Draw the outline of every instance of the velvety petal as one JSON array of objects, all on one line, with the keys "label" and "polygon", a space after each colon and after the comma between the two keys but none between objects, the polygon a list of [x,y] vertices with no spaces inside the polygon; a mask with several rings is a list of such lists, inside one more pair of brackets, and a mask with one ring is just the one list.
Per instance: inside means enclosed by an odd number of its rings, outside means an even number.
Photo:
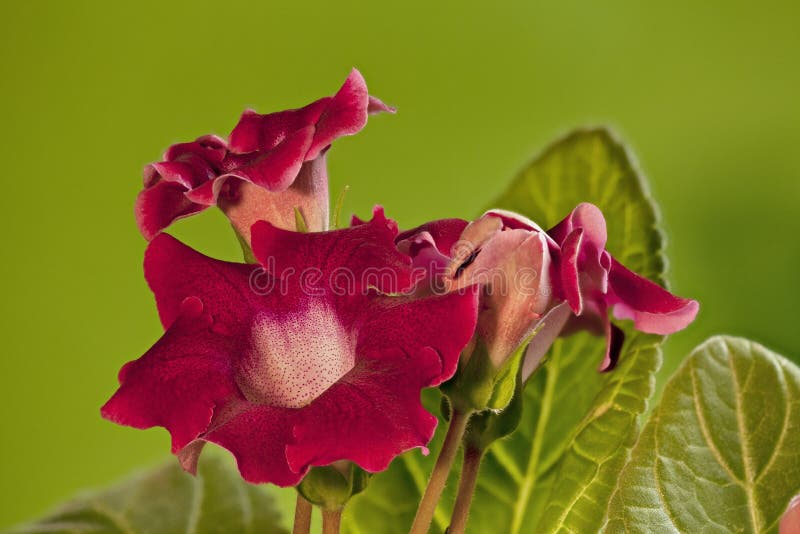
[{"label": "velvety petal", "polygon": [[238,395],[231,367],[236,345],[231,339],[214,333],[210,327],[211,321],[197,298],[190,298],[184,302],[179,316],[158,342],[142,357],[125,365],[119,373],[120,388],[102,408],[102,416],[117,423],[142,429],[157,426],[165,427],[172,435],[172,449],[175,453],[207,429],[215,407]]},{"label": "velvety petal", "polygon": [[331,291],[342,294],[360,292],[371,286],[385,293],[396,293],[408,290],[414,283],[411,259],[397,250],[394,241],[397,231],[396,223],[384,216],[382,210],[376,210],[372,220],[368,224],[320,233],[299,233],[282,230],[265,221],[256,222],[251,229],[253,253],[262,265],[277,278],[306,276],[304,283],[323,291]]},{"label": "velvety petal", "polygon": [[359,310],[364,322],[359,329],[355,368],[304,409],[298,412],[294,433],[296,440],[287,449],[287,458],[295,471],[311,465],[324,465],[337,460],[348,459],[373,472],[385,469],[395,456],[414,447],[423,447],[430,441],[436,426],[436,418],[424,410],[420,402],[420,389],[437,385],[451,377],[456,369],[460,352],[472,336],[477,310],[477,288],[471,287],[462,292],[421,299],[396,298],[379,298]]},{"label": "velvety petal", "polygon": [[465,220],[453,218],[432,221],[415,228],[400,233],[396,239],[399,245],[405,241],[413,240],[414,237],[420,234],[426,234],[430,237],[430,241],[443,256],[451,257],[454,246],[458,243],[462,233],[468,224]]},{"label": "velvety petal", "polygon": [[583,314],[583,295],[581,287],[581,276],[579,260],[579,256],[582,244],[584,234],[582,229],[576,229],[567,236],[561,244],[561,253],[559,257],[558,256],[560,291],[563,297],[569,304],[574,314],[579,315]]},{"label": "velvety petal", "polygon": [[229,140],[230,151],[235,154],[246,154],[256,152],[267,152],[273,150],[297,131],[312,126],[316,123],[332,98],[326,97],[301,108],[266,114],[259,114],[252,110],[246,110],[231,133]]},{"label": "velvety petal", "polygon": [[145,239],[151,240],[176,220],[200,212],[207,207],[194,203],[185,196],[186,188],[179,184],[166,181],[161,181],[141,191],[137,197],[134,210],[137,226]]},{"label": "velvety petal", "polygon": [[299,209],[310,232],[320,232],[328,230],[328,182],[325,153],[317,158],[303,164],[297,177],[290,187],[280,192],[272,192],[248,182],[237,180],[230,180],[237,183],[229,195],[219,197],[219,206],[225,213],[237,231],[249,244],[250,240],[250,229],[255,222],[261,220],[268,221],[276,227],[287,230],[296,231],[295,207]]},{"label": "velvety petal", "polygon": [[565,242],[579,230],[583,236],[577,241],[577,248],[574,252],[578,269],[582,275],[586,275],[591,281],[591,285],[581,280],[582,291],[587,291],[590,285],[592,289],[596,289],[603,293],[607,293],[608,277],[608,272],[610,268],[610,256],[605,249],[607,238],[607,231],[604,217],[600,209],[590,203],[582,203],[575,208],[569,216],[548,232],[553,239],[564,247]]},{"label": "velvety petal", "polygon": [[[253,404],[242,400],[230,404],[213,418],[209,431],[200,436],[199,440],[215,443],[230,451],[236,459],[239,470],[244,479],[252,484],[271,483],[284,487],[296,485],[305,475],[305,470],[292,471],[289,467],[286,457],[286,445],[292,440],[291,431],[296,411],[283,408]],[[195,441],[181,456],[181,464],[190,472],[195,468],[197,456],[199,452],[199,444]]]},{"label": "velvety petal", "polygon": [[187,297],[196,296],[202,301],[206,311],[214,320],[214,328],[220,329],[246,326],[258,304],[259,295],[251,288],[251,277],[258,266],[219,261],[208,257],[190,248],[168,234],[160,234],[151,242],[146,251],[144,265],[145,277],[155,296],[161,321],[166,328],[174,321],[180,310],[181,304]]},{"label": "velvety petal", "polygon": [[314,128],[312,124],[289,133],[285,139],[271,150],[261,153],[243,165],[241,158],[237,158],[234,163],[228,162],[224,163],[227,173],[218,179],[224,180],[227,175],[240,178],[272,191],[282,191],[289,187],[297,176],[303,163],[308,159],[306,155],[314,137]]},{"label": "velvety petal", "polygon": [[[412,264],[415,271],[419,273],[420,282],[417,288],[417,294],[421,295],[441,293],[443,289],[441,278],[446,272],[451,262],[451,254],[455,249],[462,232],[468,223],[460,219],[443,219],[430,222],[399,234],[396,239],[398,249],[412,258]],[[356,219],[357,224],[361,221]]]},{"label": "velvety petal", "polygon": [[[472,337],[477,319],[479,286],[473,285],[442,295],[423,298],[391,298],[375,299],[367,306],[363,306],[360,311],[366,319],[361,326],[356,353],[357,359],[382,359],[386,353],[392,354],[394,349],[399,348],[410,358],[416,358],[415,354],[424,347],[433,348],[437,355],[438,374],[421,377],[428,386],[434,386],[450,378],[455,372],[460,352]],[[428,358],[431,353],[424,353]]]},{"label": "velvety petal", "polygon": [[564,219],[547,232],[555,240],[560,243],[571,233],[577,228],[583,229],[588,241],[592,243],[597,250],[604,250],[607,239],[607,234],[606,223],[601,210],[595,205],[588,203],[581,203]]},{"label": "velvety petal", "polygon": [[313,159],[336,139],[341,136],[352,135],[360,131],[366,124],[370,101],[365,80],[358,70],[353,69],[341,88],[328,102],[324,111],[316,123],[316,128],[313,142],[309,149],[307,159]]},{"label": "velvety petal", "polygon": [[[436,418],[425,410],[419,401],[421,384],[416,376],[407,373],[407,368],[416,364],[412,356],[406,356],[397,348],[383,362],[360,362],[354,370],[296,415],[294,441],[286,448],[286,457],[293,470],[302,471],[313,465],[326,465],[339,460],[350,460],[372,473],[384,470],[396,456],[412,448],[425,446],[433,436],[437,423]],[[422,361],[429,365],[439,358],[431,348],[421,351],[429,353]],[[439,366],[437,361],[433,367],[420,369],[422,373],[437,374]]]},{"label": "velvety petal", "polygon": [[219,173],[220,166],[227,151],[226,143],[221,138],[209,135],[199,138],[193,142],[172,145],[165,153],[163,161],[151,164],[144,168],[144,184],[147,188],[160,180],[179,183],[188,190],[199,186]]},{"label": "velvety petal", "polygon": [[609,303],[613,305],[616,318],[633,320],[636,328],[644,332],[666,335],[685,328],[696,318],[699,308],[697,301],[677,297],[651,281],[632,272],[615,260],[612,260],[609,281],[610,288]]}]

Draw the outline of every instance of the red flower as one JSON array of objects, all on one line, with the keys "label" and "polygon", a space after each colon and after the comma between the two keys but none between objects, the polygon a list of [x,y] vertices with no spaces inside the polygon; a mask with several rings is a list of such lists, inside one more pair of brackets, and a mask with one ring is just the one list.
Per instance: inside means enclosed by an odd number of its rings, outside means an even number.
[{"label": "red flower", "polygon": [[620,330],[609,321],[607,310],[612,307],[616,319],[632,319],[635,328],[643,332],[664,335],[671,334],[688,326],[695,318],[699,309],[698,301],[677,297],[661,287],[629,270],[610,255],[605,248],[607,238],[606,223],[600,208],[588,203],[581,203],[568,216],[548,232],[561,248],[558,273],[562,298],[567,301],[575,315],[600,321],[607,340],[606,355],[600,370],[610,370],[616,363],[624,336]]},{"label": "red flower", "polygon": [[598,208],[590,204],[581,204],[563,221],[547,232],[525,217],[508,211],[492,210],[472,223],[454,219],[434,221],[398,236],[398,248],[412,256],[416,267],[424,269],[432,292],[448,291],[466,284],[477,283],[483,288],[477,333],[487,345],[490,358],[496,366],[512,353],[542,321],[544,327],[534,338],[526,354],[524,374],[528,375],[570,319],[569,309],[575,316],[566,327],[566,332],[599,324],[607,339],[607,348],[601,371],[611,370],[616,363],[624,337],[621,330],[609,322],[607,310],[612,307],[618,319],[633,319],[635,328],[647,333],[668,334],[686,327],[696,316],[698,309],[697,301],[677,297],[654,283],[628,270],[605,250],[606,236],[605,219]]},{"label": "red flower", "polygon": [[214,136],[201,137],[194,142],[174,145],[168,149],[162,162],[147,165],[144,172],[144,189],[137,199],[135,213],[141,233],[148,241],[177,219],[191,215],[216,204],[226,213],[239,233],[249,242],[251,225],[258,220],[269,220],[280,228],[295,229],[294,209],[299,208],[311,231],[322,231],[328,229],[328,189],[325,153],[336,138],[357,133],[365,126],[368,114],[394,110],[368,94],[366,82],[355,68],[335,96],[320,99],[302,108],[261,115],[250,110],[245,111],[227,142]]},{"label": "red flower", "polygon": [[396,225],[378,210],[370,223],[349,229],[307,234],[284,231],[262,221],[253,225],[253,251],[263,267],[218,261],[202,255],[166,234],[154,238],[145,256],[145,275],[155,295],[165,334],[143,357],[124,365],[120,373],[120,388],[101,410],[104,418],[140,429],[163,425],[172,435],[172,449],[191,472],[204,442],[214,442],[233,452],[243,477],[252,483],[271,482],[284,486],[298,484],[310,466],[349,460],[372,472],[382,470],[401,452],[426,445],[433,435],[437,420],[420,405],[420,389],[440,384],[454,374],[460,352],[473,333],[477,306],[475,291],[416,299],[385,295],[406,290],[414,283],[409,258],[395,249]]}]

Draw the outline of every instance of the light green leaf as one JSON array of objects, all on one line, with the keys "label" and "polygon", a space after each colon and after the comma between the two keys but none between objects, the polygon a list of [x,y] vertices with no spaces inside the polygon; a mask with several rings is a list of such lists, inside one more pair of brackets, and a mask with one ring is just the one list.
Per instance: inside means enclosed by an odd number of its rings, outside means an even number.
[{"label": "light green leaf", "polygon": [[202,457],[196,478],[183,472],[176,461],[170,461],[168,465],[143,473],[105,490],[84,495],[61,507],[43,520],[11,530],[8,534],[80,533],[159,534],[190,533],[194,534],[221,533],[277,534],[286,532],[279,524],[280,519],[272,498],[263,488],[243,482],[236,468],[218,455],[206,454]]},{"label": "light green leaf", "polygon": [[[496,442],[484,460],[468,527],[468,532],[541,533],[569,530],[577,532],[596,530],[602,523],[618,472],[623,466],[638,434],[638,416],[643,413],[654,386],[654,375],[661,363],[660,336],[641,335],[626,326],[627,339],[618,366],[613,372],[602,375],[596,371],[603,358],[604,340],[584,333],[557,341],[543,367],[534,374],[527,387],[521,426],[510,438]],[[606,129],[578,130],[547,148],[512,183],[507,192],[488,208],[511,209],[527,216],[545,228],[553,227],[580,202],[592,202],[604,212],[608,225],[608,250],[629,268],[663,285],[664,258],[656,211],[640,175],[625,149]],[[382,498],[377,492],[392,492],[382,505],[394,514],[383,533],[407,532],[432,462],[413,453],[395,461],[388,472],[376,477],[364,495],[353,500],[346,533],[373,532],[379,523],[365,521],[371,506]],[[447,527],[452,496],[447,492],[437,513],[434,530],[439,533]],[[436,455],[438,440],[431,448]]]},{"label": "light green leaf", "polygon": [[779,520],[791,497],[800,492],[800,369],[784,358],[753,342],[738,338],[714,337],[698,347],[666,385],[664,392],[633,451],[631,460],[622,473],[610,504],[606,531],[612,533],[732,532],[777,533]]}]

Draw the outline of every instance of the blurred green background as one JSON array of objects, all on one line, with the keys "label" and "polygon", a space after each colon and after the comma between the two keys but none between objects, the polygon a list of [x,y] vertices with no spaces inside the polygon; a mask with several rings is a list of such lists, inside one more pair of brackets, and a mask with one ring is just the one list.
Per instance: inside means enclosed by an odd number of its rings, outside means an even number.
[{"label": "blurred green background", "polygon": [[[382,5],[365,2],[119,2],[52,1],[2,2],[0,9],[0,100],[3,165],[2,356],[0,382],[3,428],[0,443],[0,528],[41,513],[80,488],[106,483],[168,455],[168,439],[164,430],[135,431],[100,420],[98,408],[115,389],[119,365],[142,354],[159,335],[161,327],[140,270],[144,242],[135,229],[132,210],[142,167],[170,144],[210,132],[226,135],[245,106],[264,112],[298,106],[335,91],[353,65],[362,69],[372,92],[400,109],[396,116],[376,116],[361,135],[339,141],[329,157],[333,192],[350,183],[345,211],[365,214],[379,201],[404,227],[442,216],[472,216],[506,186],[507,180],[547,142],[575,125],[611,124],[635,151],[650,181],[668,230],[673,290],[703,303],[697,324],[670,339],[663,376],[674,368],[689,348],[714,332],[750,336],[799,361],[800,339],[797,335],[800,254],[798,212],[800,197],[800,10],[795,2],[674,1],[538,2],[405,2]],[[204,251],[225,258],[237,258],[238,246],[222,216],[212,211],[177,225],[175,233]]]}]

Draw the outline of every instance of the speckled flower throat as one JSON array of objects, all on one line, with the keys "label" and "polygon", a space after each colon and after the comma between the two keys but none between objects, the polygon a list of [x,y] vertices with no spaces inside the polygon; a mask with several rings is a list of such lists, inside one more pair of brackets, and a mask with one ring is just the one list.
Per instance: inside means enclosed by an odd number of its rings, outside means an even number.
[{"label": "speckled flower throat", "polygon": [[243,361],[237,377],[237,382],[245,397],[252,402],[288,408],[301,408],[311,402],[350,371],[354,367],[355,345],[352,334],[345,331],[328,305],[317,300],[307,302],[307,307],[293,314],[277,317],[261,314],[253,321],[250,348]]}]

